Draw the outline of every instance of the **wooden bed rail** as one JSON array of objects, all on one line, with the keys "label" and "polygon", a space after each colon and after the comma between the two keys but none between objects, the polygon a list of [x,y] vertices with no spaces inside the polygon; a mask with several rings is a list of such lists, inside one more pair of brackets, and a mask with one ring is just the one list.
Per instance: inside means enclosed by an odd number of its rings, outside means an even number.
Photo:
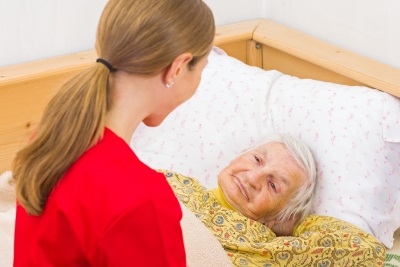
[{"label": "wooden bed rail", "polygon": [[268,70],[273,69],[302,78],[308,78],[348,85],[363,85],[386,92],[400,98],[400,69],[395,68],[330,44],[308,35],[267,19],[260,19],[224,26],[220,26],[217,31],[215,43],[230,55],[239,59],[249,65],[256,66]]},{"label": "wooden bed rail", "polygon": [[79,71],[94,63],[96,57],[94,51],[89,51],[48,59],[47,59],[0,68],[0,173],[11,169],[11,163],[15,154],[25,143],[38,123],[44,108],[49,100],[63,83]]},{"label": "wooden bed rail", "polygon": [[[273,21],[265,19],[261,20],[253,35],[253,40],[263,44],[263,69],[277,69],[285,73],[304,78],[310,78],[351,85],[365,85],[386,92],[395,96],[400,97],[400,70],[376,61],[345,50],[338,47],[282,25]],[[278,50],[280,53],[273,53]]]}]

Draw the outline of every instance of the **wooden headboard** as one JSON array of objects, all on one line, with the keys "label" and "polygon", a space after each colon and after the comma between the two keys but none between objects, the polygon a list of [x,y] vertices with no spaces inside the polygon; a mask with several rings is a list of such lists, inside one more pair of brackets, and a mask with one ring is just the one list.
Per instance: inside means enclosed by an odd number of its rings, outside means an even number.
[{"label": "wooden headboard", "polygon": [[[215,39],[215,45],[223,49],[230,55],[239,59],[247,64],[268,70],[273,69],[302,78],[308,78],[350,85],[364,85],[384,91],[400,98],[400,70],[345,50],[269,20],[263,19],[250,21],[218,27]],[[11,163],[16,153],[26,142],[39,121],[45,105],[63,83],[78,72],[95,63],[96,54],[93,50],[0,68],[0,173],[11,169]]]}]

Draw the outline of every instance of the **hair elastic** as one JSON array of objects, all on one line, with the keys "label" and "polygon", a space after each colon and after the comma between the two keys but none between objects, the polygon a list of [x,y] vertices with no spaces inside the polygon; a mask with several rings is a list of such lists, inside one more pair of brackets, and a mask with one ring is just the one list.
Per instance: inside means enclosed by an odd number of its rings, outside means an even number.
[{"label": "hair elastic", "polygon": [[96,61],[96,62],[101,63],[108,68],[110,72],[114,71],[114,69],[110,63],[105,60],[101,58],[98,58]]}]

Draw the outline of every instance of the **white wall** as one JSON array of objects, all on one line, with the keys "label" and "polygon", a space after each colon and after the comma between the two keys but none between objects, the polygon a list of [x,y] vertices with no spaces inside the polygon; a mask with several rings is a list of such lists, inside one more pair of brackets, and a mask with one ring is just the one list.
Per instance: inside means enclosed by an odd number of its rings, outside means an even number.
[{"label": "white wall", "polygon": [[[337,45],[349,50],[372,58],[400,69],[400,0],[258,0],[204,0],[213,10],[217,26],[257,18],[266,17]],[[108,0],[0,0],[0,66],[8,65],[80,51],[93,49],[96,28],[100,14]]]},{"label": "white wall", "polygon": [[213,11],[216,25],[222,25],[239,22],[247,20],[258,19],[264,17],[265,9],[265,0],[203,0]]},{"label": "white wall", "polygon": [[400,0],[394,0],[298,0],[265,0],[265,17],[294,28],[356,53],[366,56],[400,69]]},{"label": "white wall", "polygon": [[[80,51],[94,49],[96,27],[102,10],[108,0],[0,0],[0,66],[3,66]],[[264,9],[264,0],[251,0],[251,6],[247,0],[205,0],[213,11],[217,25],[225,24],[263,17]]]},{"label": "white wall", "polygon": [[108,0],[7,0],[0,0],[0,66],[8,65],[80,51],[93,49],[94,45],[96,27],[101,11]]}]

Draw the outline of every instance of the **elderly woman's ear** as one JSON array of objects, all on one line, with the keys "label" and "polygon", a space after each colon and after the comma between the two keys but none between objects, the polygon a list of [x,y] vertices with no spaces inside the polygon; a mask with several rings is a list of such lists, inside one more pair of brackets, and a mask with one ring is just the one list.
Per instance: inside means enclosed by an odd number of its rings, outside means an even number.
[{"label": "elderly woman's ear", "polygon": [[293,235],[293,231],[295,226],[298,221],[299,217],[297,216],[291,216],[288,220],[282,221],[273,221],[265,223],[265,225],[271,229],[277,236],[291,236]]}]

